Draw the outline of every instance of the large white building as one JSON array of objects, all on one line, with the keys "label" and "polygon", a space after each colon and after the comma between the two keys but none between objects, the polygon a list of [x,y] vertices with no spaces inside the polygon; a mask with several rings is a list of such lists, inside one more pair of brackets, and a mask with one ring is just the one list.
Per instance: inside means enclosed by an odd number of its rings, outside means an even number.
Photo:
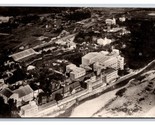
[{"label": "large white building", "polygon": [[104,82],[108,83],[116,79],[117,77],[118,79],[118,70],[116,70],[112,68],[108,68],[106,69],[105,69],[102,75]]},{"label": "large white building", "polygon": [[123,70],[124,68],[124,58],[120,56],[119,50],[115,49],[113,49],[113,51],[111,53],[103,51],[99,52],[91,52],[82,57],[82,63],[81,67],[84,67],[89,66],[97,62],[99,63],[99,65],[106,67],[113,68],[117,70],[118,69],[119,69]]},{"label": "large white building", "polygon": [[92,64],[97,61],[97,58],[96,58],[98,54],[98,52],[91,52],[82,57],[82,65],[87,66]]}]

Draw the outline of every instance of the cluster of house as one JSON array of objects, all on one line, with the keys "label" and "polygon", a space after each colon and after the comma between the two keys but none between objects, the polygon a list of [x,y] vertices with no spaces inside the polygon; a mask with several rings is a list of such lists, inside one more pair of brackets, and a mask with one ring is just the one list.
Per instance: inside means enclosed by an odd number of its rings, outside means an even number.
[{"label": "cluster of house", "polygon": [[[76,35],[77,34],[69,34],[71,35],[67,34],[65,36],[61,37],[55,41],[55,43],[62,46],[66,46],[69,50],[74,50],[72,49],[76,48],[76,44],[74,43],[74,39]],[[61,33],[60,35],[62,35]],[[65,31],[64,30],[64,32],[65,32]],[[63,33],[63,32],[62,31],[62,33]]]},{"label": "cluster of house", "polygon": [[[120,54],[119,50],[113,48],[111,52],[106,51],[96,52],[91,52],[87,54],[82,57],[82,63],[79,67],[73,64],[70,64],[66,66],[66,74],[69,74],[69,79],[71,80],[70,84],[68,81],[67,85],[52,93],[51,96],[52,100],[54,100],[57,93],[63,94],[63,97],[66,97],[70,95],[70,91],[71,89],[71,94],[73,94],[79,91],[80,83],[82,81],[87,84],[87,89],[91,91],[96,88],[100,87],[101,85],[105,85],[110,83],[118,78],[118,69],[123,70],[124,68],[124,59]],[[20,109],[20,114],[26,116],[32,115],[32,114],[37,112],[38,110],[38,106],[36,102],[34,100],[42,90],[38,90],[34,91],[29,85],[23,85],[18,88],[19,89],[12,90],[7,87],[4,87],[4,81],[0,79],[0,89],[1,87],[0,95],[4,98],[6,104],[10,98],[16,100],[16,106],[21,108]],[[30,48],[14,54],[13,54],[9,56],[12,57],[15,62],[21,62],[34,56],[41,53],[36,52],[34,49]],[[65,45],[72,50],[74,48],[76,48],[76,44],[73,41],[75,37],[75,34],[71,34],[71,35],[64,37],[60,39],[55,42],[56,44]],[[112,42],[110,39],[105,38],[104,40],[99,38],[98,43],[99,44],[108,44]],[[113,19],[108,19],[106,20],[106,24],[111,25],[116,25],[116,21],[114,17]],[[32,69],[35,67],[29,66],[28,69]],[[60,34],[63,36],[64,33]],[[92,73],[92,72],[96,74],[92,74]],[[67,79],[66,81],[63,82],[67,82]]]},{"label": "cluster of house", "polygon": [[103,51],[99,52],[91,52],[82,57],[82,63],[79,68],[76,65],[72,64],[66,66],[66,72],[69,73],[70,73],[70,79],[75,80],[86,75],[88,71],[92,71],[97,75],[91,76],[89,80],[83,81],[86,82],[90,81],[97,82],[99,80],[101,85],[101,83],[105,83],[105,85],[110,83],[118,78],[118,70],[123,70],[124,68],[124,57],[120,56],[120,54],[119,50],[115,49],[113,49],[112,52]]},{"label": "cluster of house", "polygon": [[[9,99],[14,99],[15,101],[16,106],[17,108],[20,107],[20,115],[24,115],[28,116],[37,111],[38,111],[38,107],[36,102],[34,100],[35,97],[37,97],[38,93],[42,91],[39,90],[35,91],[28,85],[24,85],[26,86],[20,86],[18,89],[12,90],[8,88],[4,88],[1,92],[0,90],[0,96],[2,96],[4,100],[5,103],[7,103]],[[30,108],[25,108],[28,107]]]},{"label": "cluster of house", "polygon": [[[82,57],[82,63],[79,67],[73,64],[70,64],[66,66],[66,72],[69,76],[70,82],[67,83],[67,85],[53,92],[52,92],[51,96],[52,100],[55,100],[57,94],[63,95],[63,98],[68,97],[71,93],[71,95],[79,91],[81,91],[81,89],[79,89],[81,85],[80,84],[81,81],[85,83],[86,83],[87,87],[86,87],[90,92],[94,89],[99,87],[102,85],[106,85],[115,80],[118,78],[118,69],[123,70],[124,68],[124,59],[120,54],[119,50],[115,49],[114,49],[110,52],[106,51],[96,52],[91,52],[87,54]],[[33,114],[33,113],[38,111],[38,105],[34,100],[38,95],[41,91],[39,93],[38,90],[34,91],[30,86],[26,84],[27,85],[21,85],[18,89],[12,90],[6,87],[0,91],[0,96],[2,96],[7,104],[8,99],[12,99],[16,100],[16,106],[21,108],[20,109],[20,114],[23,115],[28,116]],[[67,82],[67,79],[66,81],[63,82]]]}]

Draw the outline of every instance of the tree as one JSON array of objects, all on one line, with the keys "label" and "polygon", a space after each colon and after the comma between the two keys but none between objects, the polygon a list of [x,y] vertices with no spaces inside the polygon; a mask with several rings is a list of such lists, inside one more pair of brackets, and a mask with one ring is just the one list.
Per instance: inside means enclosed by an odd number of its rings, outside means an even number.
[{"label": "tree", "polygon": [[87,87],[87,83],[86,83],[82,81],[81,80],[80,84],[82,88],[86,89]]},{"label": "tree", "polygon": [[62,96],[60,93],[56,93],[55,96],[55,100],[57,101],[62,100],[63,97]]},{"label": "tree", "polygon": [[43,102],[42,98],[45,94],[42,92],[38,94],[38,104],[42,104],[42,100]]},{"label": "tree", "polygon": [[5,104],[4,99],[3,97],[0,97],[0,117],[10,117],[11,115],[11,111],[9,109],[9,105],[7,104]]},{"label": "tree", "polygon": [[1,116],[4,112],[3,108],[5,103],[4,102],[3,96],[2,98],[0,95],[0,114]]},{"label": "tree", "polygon": [[18,108],[16,108],[16,103],[14,99],[9,99],[8,102],[8,106],[9,104],[10,111],[14,111]]},{"label": "tree", "polygon": [[115,95],[117,96],[122,97],[126,90],[126,88],[121,88],[123,89],[118,90]]}]

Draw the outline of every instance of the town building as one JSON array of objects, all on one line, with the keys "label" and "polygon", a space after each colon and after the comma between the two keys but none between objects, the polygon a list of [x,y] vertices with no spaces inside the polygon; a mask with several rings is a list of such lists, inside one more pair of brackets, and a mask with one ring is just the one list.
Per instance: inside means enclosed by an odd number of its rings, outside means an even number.
[{"label": "town building", "polygon": [[34,94],[32,88],[28,85],[24,86],[22,86],[19,88],[13,91],[14,95],[13,97],[17,102],[17,107],[22,105],[23,102],[28,102],[32,100],[34,96]]},{"label": "town building", "polygon": [[31,102],[28,103],[30,104],[25,105],[20,108],[20,115],[26,117],[30,117],[31,115],[31,117],[36,113],[38,112],[38,107],[35,101],[31,101]]},{"label": "town building", "polygon": [[116,19],[114,18],[112,19],[106,19],[105,22],[107,25],[116,25]]},{"label": "town building", "polygon": [[80,67],[75,68],[71,73],[70,71],[70,76],[71,80],[74,80],[85,75],[86,73],[85,69]]},{"label": "town building", "polygon": [[33,90],[33,97],[36,98],[37,98],[39,94],[45,92],[41,89],[36,89],[38,90]]},{"label": "town building", "polygon": [[68,43],[73,43],[73,42],[75,38],[75,35],[77,34],[72,34],[68,35],[58,39],[58,40],[55,41],[56,44],[60,45],[64,45]]},{"label": "town building", "polygon": [[34,96],[34,94],[32,88],[28,85],[24,85],[26,86],[21,86],[21,87],[13,91],[8,88],[4,88],[0,93],[0,97],[1,95],[4,99],[4,100],[6,104],[9,99],[14,99],[17,103],[17,107],[22,105],[22,102],[28,102],[32,100]]},{"label": "town building", "polygon": [[98,77],[98,78],[95,76],[93,76],[88,79],[84,81],[87,85],[87,88],[89,91],[90,92],[95,89],[99,88],[100,86],[107,85],[103,82],[102,77]]},{"label": "town building", "polygon": [[75,64],[70,64],[66,66],[66,73],[69,73],[70,72],[77,67]]},{"label": "town building", "polygon": [[114,79],[115,81],[117,77],[118,79],[118,70],[116,70],[112,68],[108,68],[103,70],[102,75],[103,82],[108,83],[113,81]]},{"label": "town building", "polygon": [[5,88],[0,92],[0,96],[4,97],[3,98],[5,103],[7,103],[10,98],[14,98],[12,97],[13,93],[9,88]]},{"label": "town building", "polygon": [[[102,66],[116,69],[120,69],[123,70],[124,68],[124,58],[120,56],[119,50],[115,49],[113,49],[112,52],[107,52],[103,51],[99,52],[91,52],[82,57],[82,62],[81,67],[86,67],[91,65],[97,62],[98,62],[98,66],[101,65],[100,67],[102,68]],[[96,69],[96,67],[93,68]],[[96,66],[95,64],[94,66]]]},{"label": "town building", "polygon": [[120,70],[124,70],[124,57],[119,56],[118,59],[118,66]]},{"label": "town building", "polygon": [[10,57],[12,57],[14,61],[19,62],[23,61],[32,57],[38,54],[39,53],[33,50],[35,49],[29,48],[31,49],[27,49],[17,53],[10,55]]},{"label": "town building", "polygon": [[69,73],[70,75],[70,79],[73,80],[74,80],[85,75],[86,74],[86,70],[84,68],[78,67],[77,66],[73,64],[70,64],[66,66],[66,73]]},{"label": "town building", "polygon": [[82,57],[82,66],[88,66],[92,64],[97,61],[97,58],[98,52],[91,52]]},{"label": "town building", "polygon": [[3,90],[3,89],[9,87],[7,86],[9,85],[5,84],[4,79],[0,79],[0,91]]}]

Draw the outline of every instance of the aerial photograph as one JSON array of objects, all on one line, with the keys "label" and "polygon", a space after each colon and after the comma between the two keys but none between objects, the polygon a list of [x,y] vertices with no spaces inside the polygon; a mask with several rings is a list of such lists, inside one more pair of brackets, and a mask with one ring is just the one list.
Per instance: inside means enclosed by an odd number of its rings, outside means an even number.
[{"label": "aerial photograph", "polygon": [[155,8],[136,8],[102,7],[14,7],[0,6],[0,11],[0,118],[50,118],[101,118],[155,118]]}]

